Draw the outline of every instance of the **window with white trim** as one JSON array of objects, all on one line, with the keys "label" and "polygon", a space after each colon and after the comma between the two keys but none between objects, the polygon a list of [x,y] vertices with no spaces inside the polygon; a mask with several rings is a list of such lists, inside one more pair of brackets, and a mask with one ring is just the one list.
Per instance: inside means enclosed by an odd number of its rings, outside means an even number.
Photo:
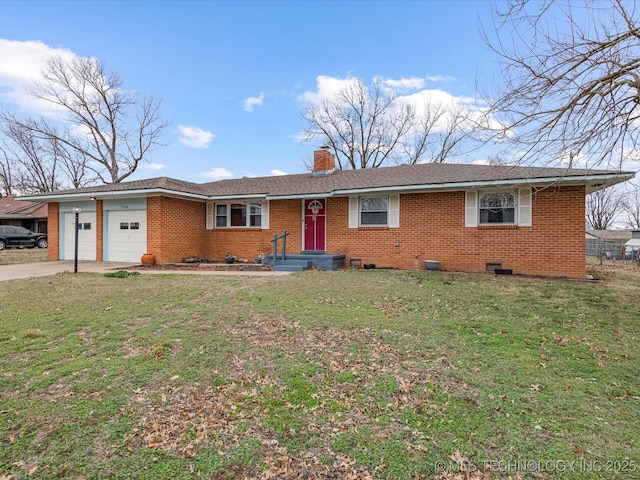
[{"label": "window with white trim", "polygon": [[260,228],[262,225],[262,203],[231,203],[229,204],[215,204],[215,224],[216,228],[238,227],[249,227]]},{"label": "window with white trim", "polygon": [[385,226],[389,228],[400,228],[400,196],[397,194],[391,194],[387,196],[350,196],[348,206],[349,210],[348,221],[349,228],[356,229],[362,226],[366,227],[371,226]]},{"label": "window with white trim", "polygon": [[386,195],[381,197],[360,197],[360,225],[365,226],[384,226],[388,225],[389,198]]},{"label": "window with white trim", "polygon": [[495,191],[493,192],[480,192],[479,197],[479,217],[480,225],[485,225],[502,224],[511,225],[516,223],[516,194],[512,191]]},{"label": "window with white trim", "polygon": [[513,190],[469,190],[465,192],[465,227],[492,226],[505,226],[532,227],[532,191],[531,187],[526,186]]}]

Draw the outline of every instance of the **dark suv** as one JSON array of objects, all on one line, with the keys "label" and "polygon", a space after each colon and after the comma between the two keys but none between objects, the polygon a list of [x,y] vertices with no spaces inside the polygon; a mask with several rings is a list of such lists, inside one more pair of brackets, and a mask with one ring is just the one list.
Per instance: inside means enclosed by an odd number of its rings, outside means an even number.
[{"label": "dark suv", "polygon": [[7,248],[17,247],[18,248],[35,248],[33,247],[45,248],[48,246],[47,235],[35,233],[25,228],[16,226],[0,225],[0,250]]}]

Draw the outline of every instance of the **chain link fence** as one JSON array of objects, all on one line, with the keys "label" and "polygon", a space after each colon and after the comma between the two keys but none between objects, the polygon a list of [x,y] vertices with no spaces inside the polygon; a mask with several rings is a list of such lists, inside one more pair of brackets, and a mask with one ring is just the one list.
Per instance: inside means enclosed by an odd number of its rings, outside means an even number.
[{"label": "chain link fence", "polygon": [[633,263],[638,263],[640,260],[640,249],[637,247],[632,248],[625,245],[626,241],[605,241],[597,239],[586,239],[586,254],[587,258],[594,258],[600,260],[609,260]]}]

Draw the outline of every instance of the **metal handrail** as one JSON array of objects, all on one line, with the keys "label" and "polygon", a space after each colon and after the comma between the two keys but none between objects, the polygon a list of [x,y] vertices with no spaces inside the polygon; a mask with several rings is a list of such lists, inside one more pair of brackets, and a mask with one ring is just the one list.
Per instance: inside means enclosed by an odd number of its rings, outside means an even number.
[{"label": "metal handrail", "polygon": [[282,239],[282,254],[281,259],[284,261],[286,258],[286,238],[289,234],[285,229],[280,237],[274,233],[274,237],[271,241],[273,244],[273,266],[276,267],[277,257],[277,246],[278,240]]}]

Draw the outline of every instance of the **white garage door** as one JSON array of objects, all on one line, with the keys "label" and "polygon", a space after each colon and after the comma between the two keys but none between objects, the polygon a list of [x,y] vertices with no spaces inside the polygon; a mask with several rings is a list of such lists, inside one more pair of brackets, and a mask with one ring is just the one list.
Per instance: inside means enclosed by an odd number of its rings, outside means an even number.
[{"label": "white garage door", "polygon": [[108,221],[108,261],[133,262],[140,262],[141,256],[146,253],[147,245],[147,235],[146,210],[135,210],[117,211],[107,211]]},{"label": "white garage door", "polygon": [[[78,244],[78,260],[96,260],[96,212],[80,212],[79,217]],[[75,213],[65,213],[65,235],[64,258],[72,261],[75,257]]]}]

